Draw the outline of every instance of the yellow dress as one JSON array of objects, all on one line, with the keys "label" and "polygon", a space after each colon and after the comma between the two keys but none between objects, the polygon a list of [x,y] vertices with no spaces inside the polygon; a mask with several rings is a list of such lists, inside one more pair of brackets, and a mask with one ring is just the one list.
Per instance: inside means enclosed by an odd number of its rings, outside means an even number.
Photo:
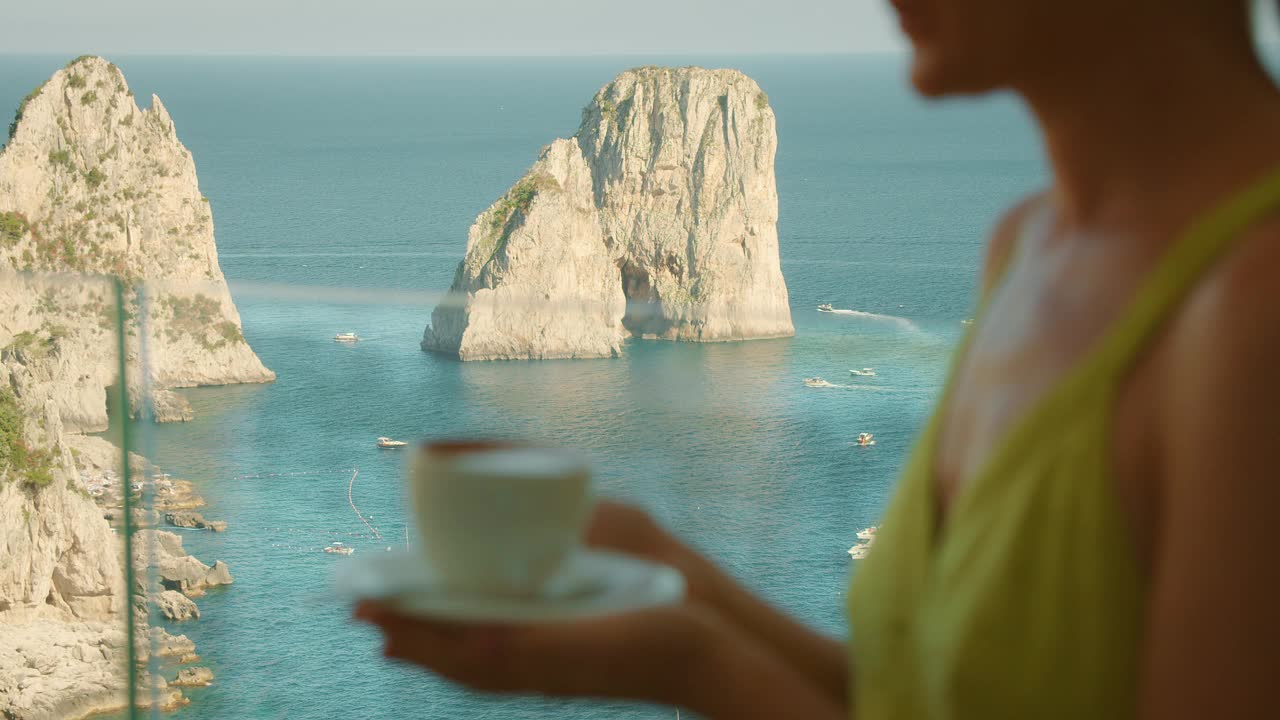
[{"label": "yellow dress", "polygon": [[1109,469],[1110,420],[1119,383],[1145,345],[1212,264],[1250,226],[1280,206],[1279,173],[1243,191],[1202,219],[1174,243],[1097,346],[1017,422],[952,504],[945,522],[937,529],[933,472],[939,414],[929,422],[906,468],[871,550],[856,571],[848,598],[854,718],[927,720],[1015,718],[1118,718],[1134,716],[1146,589]]}]

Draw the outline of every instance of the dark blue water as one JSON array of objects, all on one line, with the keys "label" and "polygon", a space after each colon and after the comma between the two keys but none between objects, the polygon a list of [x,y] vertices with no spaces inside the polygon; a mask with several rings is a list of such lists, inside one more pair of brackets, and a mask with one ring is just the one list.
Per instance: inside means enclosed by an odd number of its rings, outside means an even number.
[{"label": "dark blue water", "polygon": [[[205,515],[231,522],[225,535],[185,532],[187,546],[207,561],[227,560],[237,583],[199,601],[204,618],[183,627],[218,678],[179,718],[529,718],[668,717],[653,707],[483,699],[379,659],[377,639],[328,594],[335,559],[318,549],[336,538],[371,553],[405,540],[401,456],[373,448],[375,436],[522,435],[583,448],[597,460],[602,492],[638,502],[769,600],[833,635],[846,632],[842,609],[855,530],[876,523],[916,433],[937,395],[946,360],[971,309],[982,241],[1001,208],[1041,182],[1044,173],[1029,123],[1018,107],[1004,99],[929,106],[909,95],[898,58],[719,58],[557,60],[116,58],[140,100],[159,93],[196,161],[203,191],[212,203],[222,266],[237,292],[246,337],[280,380],[269,386],[191,390],[197,422],[154,428],[145,441],[168,472],[197,480],[209,502]],[[417,349],[431,306],[409,292],[447,289],[472,219],[516,180],[550,139],[570,135],[593,92],[626,66],[654,62],[739,67],[767,91],[778,116],[781,255],[798,335],[794,339],[708,346],[636,343],[618,360],[461,364]],[[14,105],[67,58],[0,57],[0,104]],[[370,538],[347,504],[347,480],[357,466],[356,502],[388,539]],[[821,301],[892,318],[816,313]],[[848,387],[806,389],[800,379],[814,374]],[[334,344],[331,335],[350,329],[365,338],[355,347]],[[848,368],[876,367],[879,376],[852,382]],[[853,448],[852,437],[874,431],[876,447]]]}]

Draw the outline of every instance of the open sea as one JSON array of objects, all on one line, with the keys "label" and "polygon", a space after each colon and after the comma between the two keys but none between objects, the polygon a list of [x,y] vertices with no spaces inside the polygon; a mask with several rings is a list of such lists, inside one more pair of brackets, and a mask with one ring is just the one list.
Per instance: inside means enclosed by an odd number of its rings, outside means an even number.
[{"label": "open sea", "polygon": [[[153,92],[161,96],[197,166],[202,190],[212,204],[221,264],[243,318],[245,337],[279,379],[273,385],[191,389],[194,423],[145,427],[143,447],[167,472],[196,481],[206,500],[205,516],[230,522],[226,534],[181,530],[189,553],[228,562],[236,583],[199,599],[202,619],[170,628],[192,638],[217,680],[171,717],[182,720],[225,718],[664,718],[674,713],[649,706],[480,697],[381,658],[377,634],[352,622],[329,588],[337,558],[319,549],[337,539],[367,554],[417,538],[404,508],[403,454],[375,449],[376,436],[520,435],[583,449],[594,457],[600,493],[640,503],[752,589],[815,627],[839,637],[848,633],[842,607],[855,531],[877,523],[911,446],[939,392],[949,355],[972,311],[983,240],[1002,208],[1046,181],[1040,150],[1025,111],[1007,97],[929,105],[908,90],[904,58],[895,56],[753,57],[538,59],[317,59],[224,57],[113,57],[144,106]],[[545,144],[575,132],[581,108],[617,71],[650,63],[738,68],[759,81],[777,111],[781,254],[796,330],[794,339],[707,345],[634,342],[615,360],[462,363],[418,349],[433,295],[447,290],[473,218],[517,180]],[[0,55],[0,106],[9,108],[71,58]],[[348,482],[355,467],[354,501],[384,536],[374,539],[348,506]],[[340,330],[360,333],[353,347],[331,342]],[[806,388],[807,376],[823,376],[837,387]],[[875,447],[855,447],[853,437],[874,432]],[[853,378],[849,368],[875,367],[874,378]],[[819,302],[859,313],[817,313]]]}]

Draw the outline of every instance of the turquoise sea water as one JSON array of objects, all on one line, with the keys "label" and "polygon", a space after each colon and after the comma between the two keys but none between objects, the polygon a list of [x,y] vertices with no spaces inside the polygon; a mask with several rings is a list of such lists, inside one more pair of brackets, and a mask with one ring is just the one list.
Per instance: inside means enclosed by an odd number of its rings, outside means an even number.
[{"label": "turquoise sea water", "polygon": [[[596,459],[601,492],[642,503],[688,541],[718,559],[742,582],[814,626],[840,636],[847,632],[842,609],[855,531],[877,521],[916,434],[939,390],[948,355],[970,313],[983,238],[1001,208],[1044,180],[1044,169],[1026,116],[1007,98],[927,106],[905,89],[903,59],[893,57],[492,59],[116,58],[140,101],[159,93],[196,161],[202,189],[211,200],[222,267],[233,286],[247,339],[279,379],[269,386],[189,390],[198,418],[194,423],[147,428],[150,453],[169,472],[196,480],[209,503],[206,516],[230,521],[227,534],[180,531],[197,557],[228,561],[237,582],[198,601],[204,618],[174,629],[190,636],[217,677],[177,718],[658,718],[671,714],[644,706],[480,698],[379,658],[377,636],[351,623],[328,589],[336,559],[318,548],[339,539],[367,554],[405,541],[401,454],[374,449],[373,438],[516,433],[585,449]],[[431,305],[422,298],[448,288],[472,218],[514,182],[549,140],[573,134],[582,105],[619,70],[651,62],[741,68],[760,82],[778,113],[781,254],[797,332],[795,339],[705,346],[633,342],[617,360],[461,364],[417,348]],[[0,106],[11,106],[69,58],[0,56]],[[388,539],[373,540],[346,503],[351,468],[359,468],[354,500]],[[818,314],[819,302],[890,317]],[[364,339],[355,347],[334,344],[332,334],[351,329]],[[846,387],[811,389],[800,381],[814,374]],[[875,432],[877,446],[857,449],[851,439],[861,431]],[[848,368],[876,367],[876,378],[850,379]]]}]

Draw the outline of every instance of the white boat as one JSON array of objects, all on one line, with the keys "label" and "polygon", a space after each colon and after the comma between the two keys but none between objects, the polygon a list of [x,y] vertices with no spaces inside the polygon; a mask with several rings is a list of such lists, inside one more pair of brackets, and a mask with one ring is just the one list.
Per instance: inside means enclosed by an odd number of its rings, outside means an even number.
[{"label": "white boat", "polygon": [[876,376],[875,370],[871,368],[864,368],[860,370],[853,369],[849,370],[850,374],[854,376],[863,376],[865,377]]},{"label": "white boat", "polygon": [[831,304],[821,304],[816,307],[819,312],[828,312],[826,313],[835,312]]},{"label": "white boat", "polygon": [[358,342],[359,338],[354,332],[347,332],[345,333],[339,333],[333,337],[334,342],[351,343]]},{"label": "white boat", "polygon": [[853,560],[858,560],[865,558],[870,546],[866,544],[856,544],[847,551]]},{"label": "white boat", "polygon": [[973,319],[962,319],[961,322],[962,325],[972,325],[974,321]]},{"label": "white boat", "polygon": [[405,447],[408,443],[404,441],[394,440],[387,437],[378,437],[375,445],[380,448],[398,448]]},{"label": "white boat", "polygon": [[869,446],[877,444],[872,433],[862,432],[857,437],[855,443],[860,446]]},{"label": "white boat", "polygon": [[335,542],[330,545],[323,548],[323,552],[331,554],[350,555],[354,553],[355,549],[340,542]]},{"label": "white boat", "polygon": [[835,387],[833,384],[820,377],[810,377],[803,380],[804,385],[808,387],[820,388],[831,387]]},{"label": "white boat", "polygon": [[856,535],[859,540],[870,541],[874,540],[878,527],[876,526],[872,526],[859,531]]}]

